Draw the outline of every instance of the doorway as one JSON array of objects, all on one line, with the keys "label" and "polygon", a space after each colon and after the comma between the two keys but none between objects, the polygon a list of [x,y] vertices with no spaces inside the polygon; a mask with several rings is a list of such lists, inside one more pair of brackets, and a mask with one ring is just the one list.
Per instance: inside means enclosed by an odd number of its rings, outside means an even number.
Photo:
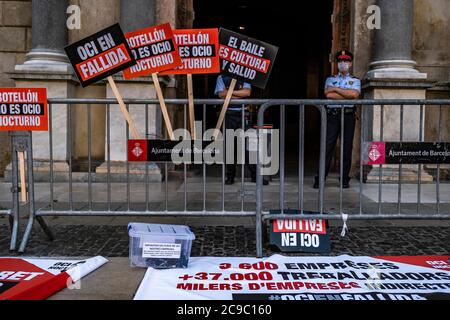
[{"label": "doorway", "polygon": [[[195,18],[193,24],[194,28],[204,28],[223,27],[278,46],[279,50],[268,85],[264,91],[256,88],[252,89],[252,98],[316,99],[323,98],[323,85],[327,76],[331,74],[331,65],[329,60],[332,43],[332,31],[331,16],[333,12],[334,0],[314,1],[299,5],[292,1],[270,1],[230,0],[218,3],[210,0],[194,0],[194,6]],[[319,113],[315,107],[311,106],[306,108],[305,145],[305,174],[314,174],[317,161],[319,157],[320,119]],[[298,134],[299,118],[298,107],[286,107],[286,173],[296,173],[298,157]],[[195,97],[213,98],[215,83],[217,75],[195,76]],[[272,123],[275,128],[279,128],[279,112],[277,108],[271,108],[267,115],[266,123]],[[213,122],[216,117],[215,111],[209,111],[206,122]]]}]

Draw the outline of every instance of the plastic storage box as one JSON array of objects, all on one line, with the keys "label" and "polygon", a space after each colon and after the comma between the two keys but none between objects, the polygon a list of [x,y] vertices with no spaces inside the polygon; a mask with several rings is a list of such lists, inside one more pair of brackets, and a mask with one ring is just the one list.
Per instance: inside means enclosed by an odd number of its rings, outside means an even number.
[{"label": "plastic storage box", "polygon": [[131,223],[127,226],[130,239],[129,250],[130,261],[132,266],[143,267],[149,267],[157,269],[183,268],[187,268],[191,252],[192,242],[196,237],[189,227],[180,225],[167,225],[155,224]]}]

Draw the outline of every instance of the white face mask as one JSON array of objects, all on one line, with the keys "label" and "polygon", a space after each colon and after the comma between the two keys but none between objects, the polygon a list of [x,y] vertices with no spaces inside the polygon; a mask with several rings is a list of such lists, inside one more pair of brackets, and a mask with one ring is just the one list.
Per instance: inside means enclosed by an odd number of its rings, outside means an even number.
[{"label": "white face mask", "polygon": [[345,73],[349,72],[350,68],[350,63],[348,62],[339,62],[338,65],[338,70],[341,72],[345,72]]}]

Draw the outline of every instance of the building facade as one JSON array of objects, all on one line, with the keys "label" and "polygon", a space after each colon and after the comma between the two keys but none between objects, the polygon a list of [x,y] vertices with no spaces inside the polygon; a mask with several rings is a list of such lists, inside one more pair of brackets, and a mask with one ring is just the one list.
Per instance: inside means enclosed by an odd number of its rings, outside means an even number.
[{"label": "building facade", "polygon": [[[107,81],[83,89],[79,86],[63,51],[64,46],[119,21],[125,32],[169,21],[174,28],[207,27],[224,27],[236,29],[280,46],[280,53],[272,80],[267,92],[257,94],[262,97],[291,98],[321,98],[324,78],[336,68],[331,58],[338,49],[351,50],[355,56],[353,73],[364,81],[363,96],[367,98],[430,98],[450,98],[450,3],[446,0],[321,0],[309,11],[300,12],[289,8],[289,1],[283,6],[255,1],[227,1],[219,11],[207,0],[26,0],[22,1],[0,1],[0,86],[47,87],[49,98],[114,98]],[[68,156],[76,168],[80,172],[86,171],[87,139],[86,105],[70,108],[66,105],[58,105],[52,115],[54,144],[53,155],[55,160],[54,171],[63,174],[68,171]],[[93,132],[92,157],[96,162],[95,169],[98,174],[104,172],[105,151],[107,126],[105,105],[92,109],[91,126]],[[125,143],[125,125],[117,106],[111,105],[111,159],[114,164],[114,172],[121,174],[126,156]],[[127,82],[118,74],[115,79],[124,98],[156,98],[150,77]],[[48,171],[48,137],[44,134],[34,134],[34,154],[37,170]],[[405,139],[418,140],[419,107],[407,105]],[[166,97],[185,97],[183,78],[179,77],[161,77]],[[398,139],[398,109],[387,108],[385,112],[385,139]],[[424,135],[426,140],[437,139],[436,109],[426,108],[424,120]],[[150,133],[158,136],[165,133],[158,106],[150,106],[148,114]],[[0,173],[4,172],[10,160],[8,133],[0,133]],[[365,124],[376,140],[380,125],[379,109],[375,108]],[[75,13],[67,9],[74,4],[80,9],[81,28],[69,29],[66,21]],[[146,125],[142,107],[131,108],[131,113],[142,133]],[[201,97],[209,97],[214,77],[200,79]],[[180,125],[180,110],[172,106],[171,113],[173,123]],[[396,168],[388,169],[383,172],[386,180],[396,180]],[[418,175],[412,169],[405,168],[404,175],[412,180]],[[359,139],[355,138],[355,165],[359,160]],[[156,181],[161,177],[158,167],[154,166],[151,173]],[[69,127],[75,135],[71,147],[67,142]],[[442,139],[450,139],[450,128],[445,128]],[[432,173],[423,172],[423,180],[433,180]],[[450,122],[450,111],[443,113],[445,123]],[[318,132],[316,126],[306,130],[312,135]],[[272,30],[273,25],[280,29],[279,34]],[[381,29],[373,28],[378,20]],[[376,170],[372,170],[371,175],[378,177]]]}]

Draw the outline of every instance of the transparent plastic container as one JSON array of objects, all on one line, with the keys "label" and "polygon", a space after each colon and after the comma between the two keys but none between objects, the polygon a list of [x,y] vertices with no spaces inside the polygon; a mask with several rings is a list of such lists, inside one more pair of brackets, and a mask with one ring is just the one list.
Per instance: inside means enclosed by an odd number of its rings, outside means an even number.
[{"label": "transparent plastic container", "polygon": [[189,227],[180,225],[147,224],[141,223],[129,223],[128,230],[130,240],[129,249],[129,253],[130,261],[132,266],[158,269],[187,268],[190,256],[192,246],[192,242],[196,237]]}]

